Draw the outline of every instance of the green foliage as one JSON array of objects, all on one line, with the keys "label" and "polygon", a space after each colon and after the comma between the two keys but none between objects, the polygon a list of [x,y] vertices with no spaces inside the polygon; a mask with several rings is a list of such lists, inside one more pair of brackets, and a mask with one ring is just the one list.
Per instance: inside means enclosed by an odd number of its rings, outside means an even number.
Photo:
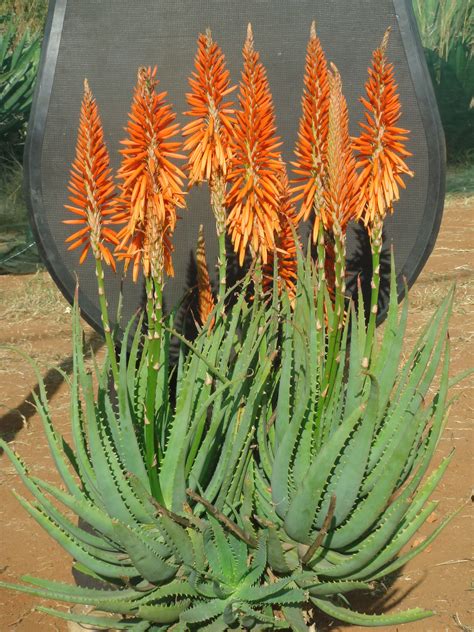
[{"label": "green foliage", "polygon": [[[407,551],[404,547],[438,505],[429,500],[452,457],[447,457],[427,479],[425,475],[444,426],[447,404],[449,349],[447,329],[452,293],[439,307],[408,359],[399,367],[408,306],[398,308],[394,272],[390,308],[381,343],[366,340],[367,328],[362,315],[354,312],[337,339],[338,345],[329,344],[337,317],[328,298],[318,293],[318,271],[300,256],[298,292],[293,308],[286,298],[245,302],[245,286],[225,317],[217,305],[213,329],[204,328],[192,344],[181,337],[182,347],[178,367],[168,365],[173,319],[165,322],[156,399],[158,493],[153,497],[145,463],[144,424],[147,341],[138,322],[130,352],[121,351],[116,399],[108,391],[109,367],[88,372],[84,364],[78,308],[74,308],[74,368],[71,384],[72,447],[54,429],[42,379],[36,402],[64,490],[32,475],[6,443],[2,445],[35,501],[18,498],[27,511],[74,559],[77,568],[103,582],[103,591],[24,577],[24,585],[2,585],[56,601],[92,605],[96,611],[83,616],[44,608],[45,612],[90,625],[131,630],[307,629],[304,613],[308,604],[340,620],[366,626],[395,625],[429,616],[429,612],[417,609],[394,615],[364,615],[351,610],[344,593],[369,589],[425,548],[451,519],[451,515],[422,543]],[[319,300],[325,301],[325,318],[318,322]],[[91,528],[87,529],[68,517],[71,511]],[[362,361],[366,348],[372,349],[368,369]],[[327,389],[327,371],[335,377]]]},{"label": "green foliage", "polygon": [[36,272],[41,265],[39,259],[37,248],[30,228],[28,224],[26,207],[23,188],[23,168],[20,162],[16,160],[10,154],[10,160],[5,163],[0,163],[0,274],[30,274]]},{"label": "green foliage", "polygon": [[447,141],[448,158],[452,161],[473,160],[474,116],[473,98],[474,94],[474,4],[472,0],[414,0],[413,4],[430,72],[433,82]]},{"label": "green foliage", "polygon": [[17,24],[14,17],[3,18],[6,27],[0,37],[0,145],[2,153],[12,151],[23,143],[25,130],[32,101],[40,52],[40,38],[38,34],[31,36],[27,29],[17,42]]},{"label": "green foliage", "polygon": [[474,44],[474,34],[472,30],[472,22],[473,4],[472,0],[414,0],[413,5],[423,43],[426,48],[437,52],[439,56],[447,60],[453,50],[459,42],[467,47],[471,51]]},{"label": "green foliage", "polygon": [[13,161],[9,164],[2,165],[2,169],[0,175],[0,233],[15,233],[22,232],[26,224],[26,210],[22,187],[23,183],[23,169],[21,163],[17,161]]},{"label": "green foliage", "polygon": [[474,195],[474,163],[463,163],[447,169],[447,179],[446,186],[447,194],[456,196],[461,195],[468,198]]},{"label": "green foliage", "polygon": [[17,32],[17,38],[22,36],[23,32],[28,29],[32,33],[42,33],[45,25],[46,17],[48,10],[48,0],[2,0],[1,9],[1,14],[6,15],[15,16],[18,29]]},{"label": "green foliage", "polygon": [[31,273],[38,268],[39,262],[37,250],[26,219],[26,211],[22,187],[23,172],[21,163],[26,130],[39,60],[40,39],[44,24],[48,4],[46,0],[33,0],[26,2],[19,0],[3,0],[0,12],[0,204],[0,235],[5,235],[0,241],[0,273]]}]

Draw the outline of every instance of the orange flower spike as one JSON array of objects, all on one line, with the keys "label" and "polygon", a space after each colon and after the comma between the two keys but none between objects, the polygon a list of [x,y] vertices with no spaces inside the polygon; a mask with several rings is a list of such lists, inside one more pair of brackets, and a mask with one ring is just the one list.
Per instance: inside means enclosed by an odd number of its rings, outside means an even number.
[{"label": "orange flower spike", "polygon": [[226,67],[225,57],[221,49],[212,39],[211,31],[207,29],[206,34],[200,34],[198,40],[198,48],[195,60],[195,69],[190,79],[191,92],[186,95],[190,110],[184,113],[193,119],[183,129],[183,136],[187,138],[183,147],[188,154],[188,165],[190,185],[206,180],[212,182],[217,178],[226,175],[228,161],[230,156],[229,143],[232,132],[233,118],[232,103],[224,98],[234,90],[236,86],[230,86],[229,72]]},{"label": "orange flower spike", "polygon": [[215,307],[215,303],[212,292],[206,258],[205,243],[202,224],[199,228],[198,243],[196,252],[197,270],[198,300],[198,313],[201,324],[204,325],[207,321],[211,313]]},{"label": "orange flower spike", "polygon": [[340,75],[335,65],[331,64],[331,70],[328,76],[330,89],[329,120],[327,156],[327,183],[324,195],[326,204],[324,211],[321,216],[324,227],[327,231],[334,230],[340,230],[344,233],[350,220],[354,218],[357,208],[357,195],[355,185],[357,176],[355,168],[355,163],[349,131],[349,121],[347,103],[342,92],[342,83]]},{"label": "orange flower spike", "polygon": [[128,138],[121,143],[126,147],[120,151],[123,157],[118,176],[121,181],[121,203],[123,210],[116,218],[126,217],[126,224],[119,234],[120,241],[119,256],[125,259],[127,268],[130,262],[134,262],[133,277],[136,281],[141,264],[145,276],[162,280],[163,270],[169,275],[173,275],[171,255],[173,249],[171,241],[177,219],[176,208],[184,208],[183,173],[171,160],[184,158],[179,152],[182,143],[171,140],[179,131],[179,126],[173,122],[176,116],[170,105],[166,104],[166,92],[157,93],[156,67],[139,70],[127,129]]},{"label": "orange flower spike", "polygon": [[329,121],[329,87],[327,62],[319,39],[316,33],[315,21],[311,26],[310,37],[307,47],[303,97],[302,98],[302,114],[299,126],[298,139],[295,150],[297,160],[292,163],[296,177],[293,180],[293,191],[297,194],[294,198],[295,202],[302,200],[300,213],[298,217],[307,220],[312,210],[315,214],[315,222],[314,235],[317,235],[319,225],[325,204],[323,196],[327,166],[327,145]]},{"label": "orange flower spike", "polygon": [[[295,238],[298,222],[296,211],[291,195],[291,192],[286,172],[281,180],[280,187],[280,202],[279,217],[281,228],[279,232],[276,236],[277,258],[278,289],[280,293],[284,287],[292,301],[295,297],[296,291],[297,267],[297,247],[299,247],[299,241],[295,241]],[[266,293],[272,289],[274,269],[274,256],[271,252],[267,263],[264,267],[263,282],[263,288]]]},{"label": "orange flower spike", "polygon": [[279,203],[280,179],[284,173],[284,167],[279,150],[281,144],[276,134],[275,117],[271,94],[265,69],[260,59],[259,53],[255,51],[252,30],[249,23],[246,41],[243,50],[244,65],[241,77],[239,96],[240,109],[236,113],[236,119],[231,144],[232,157],[227,177],[230,187],[226,200],[226,207],[230,209],[227,224],[232,243],[242,265],[248,244],[254,257],[260,256],[263,263],[267,263],[268,255],[275,247],[275,233],[280,230],[279,213]]},{"label": "orange flower spike", "polygon": [[404,158],[411,155],[405,147],[409,132],[397,126],[401,113],[401,106],[394,75],[393,65],[387,62],[386,51],[388,44],[390,29],[388,29],[379,48],[374,51],[368,79],[366,83],[366,98],[361,99],[365,109],[366,123],[359,123],[363,131],[358,138],[354,139],[353,146],[357,153],[357,167],[360,172],[358,179],[357,186],[360,191],[357,218],[362,220],[369,229],[377,221],[383,221],[387,212],[393,212],[393,203],[399,199],[399,187],[405,187],[402,175],[413,176],[413,172],[407,167]]},{"label": "orange flower spike", "polygon": [[110,166],[110,161],[104,139],[104,134],[96,102],[86,79],[85,81],[75,157],[71,170],[71,175],[68,188],[71,194],[69,197],[70,205],[65,205],[66,209],[75,215],[75,219],[64,220],[65,224],[81,227],[66,239],[70,251],[81,247],[80,264],[84,261],[90,249],[96,259],[103,260],[115,270],[115,261],[106,244],[116,245],[118,241],[116,234],[108,227],[110,216],[116,212],[115,187]]}]

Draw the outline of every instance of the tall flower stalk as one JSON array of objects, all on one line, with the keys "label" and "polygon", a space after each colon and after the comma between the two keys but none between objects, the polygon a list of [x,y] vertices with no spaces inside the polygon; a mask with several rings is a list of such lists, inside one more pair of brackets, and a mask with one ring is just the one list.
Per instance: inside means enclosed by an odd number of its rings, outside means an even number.
[{"label": "tall flower stalk", "polygon": [[117,234],[108,226],[116,212],[116,204],[115,187],[110,166],[110,159],[104,139],[104,134],[97,104],[86,79],[85,80],[76,148],[76,154],[72,166],[68,188],[70,193],[69,204],[64,207],[74,215],[74,219],[63,220],[65,224],[79,228],[65,240],[71,250],[81,248],[79,263],[83,263],[91,251],[95,262],[102,322],[112,372],[116,385],[118,378],[118,371],[115,348],[110,325],[107,300],[105,295],[103,262],[115,269],[115,259],[108,247],[117,245],[118,241]]},{"label": "tall flower stalk", "polygon": [[335,310],[338,327],[342,330],[343,322],[345,287],[345,237],[348,224],[355,217],[357,199],[355,185],[356,176],[355,163],[349,133],[349,121],[347,104],[342,91],[342,83],[340,75],[336,67],[332,65],[328,76],[330,89],[328,126],[327,167],[327,180],[324,195],[324,215],[323,226],[330,235],[334,242],[335,260]]},{"label": "tall flower stalk", "polygon": [[[205,325],[215,307],[214,297],[213,297],[209,274],[206,257],[206,253],[203,226],[200,225],[199,229],[197,249],[196,250],[197,276],[198,304],[198,314],[201,325]],[[211,321],[210,328],[214,325]]]},{"label": "tall flower stalk", "polygon": [[[331,387],[339,359],[335,351],[339,345],[345,321],[345,237],[348,224],[357,211],[355,191],[356,170],[349,132],[348,108],[343,94],[340,74],[334,65],[329,68],[313,21],[307,48],[302,107],[298,138],[295,150],[293,189],[295,202],[302,202],[298,217],[306,220],[313,217],[312,241],[316,244],[318,274],[317,327],[321,350],[325,349],[326,337],[328,346],[322,386],[321,411],[324,399],[331,396]],[[328,290],[334,302],[334,310],[330,314],[324,297]]]},{"label": "tall flower stalk", "polygon": [[312,239],[317,249],[317,290],[318,296],[316,325],[321,347],[323,349],[325,315],[324,310],[324,296],[326,285],[326,249],[328,245],[329,218],[326,211],[326,202],[324,194],[327,184],[328,156],[329,108],[329,91],[328,64],[313,22],[311,26],[309,40],[307,45],[303,94],[301,104],[302,112],[299,125],[298,137],[295,149],[296,160],[292,163],[294,175],[293,182],[294,203],[301,202],[301,209],[297,217],[306,221],[313,215]]},{"label": "tall flower stalk", "polygon": [[356,217],[368,228],[372,253],[372,286],[369,322],[363,363],[368,365],[376,324],[380,283],[380,258],[382,247],[382,235],[383,223],[387,213],[393,213],[393,204],[400,196],[399,187],[406,188],[402,176],[413,176],[413,172],[406,166],[405,157],[412,155],[404,148],[408,135],[408,131],[397,126],[401,113],[401,106],[394,75],[393,65],[387,61],[386,52],[389,40],[390,28],[384,35],[381,45],[374,51],[368,79],[365,88],[367,97],[361,99],[366,111],[365,115],[366,121],[360,124],[363,131],[354,141],[353,146],[357,153],[357,168],[361,171],[356,183],[358,194],[358,206]]},{"label": "tall flower stalk", "polygon": [[275,235],[281,228],[279,214],[280,192],[280,183],[285,174],[284,165],[279,150],[281,144],[277,136],[274,109],[266,71],[255,48],[251,25],[249,24],[243,52],[244,64],[241,79],[238,99],[239,103],[231,144],[232,157],[227,178],[231,188],[227,195],[226,204],[230,210],[227,222],[230,237],[241,266],[249,246],[253,258],[259,260],[262,264],[266,264],[270,253],[275,250]]},{"label": "tall flower stalk", "polygon": [[226,211],[225,206],[227,169],[230,158],[230,138],[232,133],[233,119],[232,102],[225,99],[236,87],[230,84],[229,72],[226,67],[225,57],[220,47],[213,41],[211,32],[208,28],[205,34],[199,34],[197,52],[195,58],[195,68],[189,81],[191,90],[186,96],[190,109],[185,114],[193,119],[183,129],[183,135],[186,139],[183,149],[188,152],[189,186],[208,181],[211,197],[211,206],[215,217],[219,248],[218,270],[219,274],[219,297],[223,301],[226,290]]},{"label": "tall flower stalk", "polygon": [[349,121],[347,104],[343,94],[341,77],[336,67],[332,64],[328,76],[330,98],[329,103],[327,156],[327,176],[324,194],[324,210],[322,224],[324,231],[319,231],[328,242],[328,247],[334,255],[334,309],[332,318],[327,317],[328,327],[328,347],[320,409],[323,409],[323,399],[331,397],[337,370],[341,359],[338,353],[345,324],[345,288],[346,232],[350,220],[354,218],[357,199],[355,185],[356,176],[355,163],[349,132]]},{"label": "tall flower stalk", "polygon": [[[286,171],[280,182],[280,195],[279,218],[281,228],[275,238],[275,251],[270,254],[268,260],[263,269],[263,288],[265,292],[270,292],[275,282],[280,295],[284,289],[287,293],[292,304],[295,298],[297,274],[297,249],[300,245],[297,234],[298,220]],[[275,257],[276,259],[276,267],[277,279],[274,279],[274,273]]]},{"label": "tall flower stalk", "polygon": [[118,216],[127,222],[119,234],[120,243],[119,256],[125,260],[125,269],[133,261],[133,280],[137,280],[140,268],[144,274],[146,286],[149,350],[145,426],[146,461],[154,491],[159,495],[155,458],[156,451],[155,407],[157,383],[161,351],[163,309],[162,304],[164,274],[173,275],[173,267],[171,257],[173,248],[171,240],[177,220],[176,208],[184,208],[183,178],[184,174],[172,160],[184,158],[178,153],[182,144],[171,139],[179,132],[179,126],[174,123],[175,114],[166,102],[166,92],[157,93],[156,67],[139,69],[127,129],[128,137],[121,143],[125,146],[121,151],[123,158],[118,174],[120,181],[122,214]]}]

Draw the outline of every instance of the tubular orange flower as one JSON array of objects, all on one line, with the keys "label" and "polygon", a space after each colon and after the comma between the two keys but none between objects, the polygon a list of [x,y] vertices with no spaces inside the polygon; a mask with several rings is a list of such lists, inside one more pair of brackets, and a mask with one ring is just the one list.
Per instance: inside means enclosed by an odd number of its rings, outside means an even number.
[{"label": "tubular orange flower", "polygon": [[226,199],[226,205],[230,210],[227,222],[228,228],[235,252],[239,254],[239,261],[242,266],[248,243],[254,257],[259,256],[263,263],[267,262],[269,252],[275,249],[275,232],[280,229],[279,213],[279,181],[284,173],[284,167],[279,150],[281,143],[275,134],[276,130],[274,110],[266,72],[259,55],[255,50],[251,26],[249,23],[246,41],[243,50],[244,65],[240,82],[239,103],[231,146],[232,158],[227,178],[231,187]]},{"label": "tubular orange flower", "polygon": [[296,177],[293,181],[296,185],[292,190],[298,194],[294,197],[294,202],[302,200],[301,210],[298,217],[307,220],[312,210],[315,214],[315,222],[313,236],[315,242],[318,231],[320,221],[327,223],[325,213],[324,192],[327,167],[327,144],[329,121],[329,88],[327,62],[313,21],[311,28],[310,37],[307,47],[303,97],[302,98],[302,115],[300,121],[297,144],[295,149],[296,161],[292,163]]},{"label": "tubular orange flower", "polygon": [[226,244],[225,240],[226,220],[225,198],[226,194],[226,177],[230,155],[230,137],[234,125],[232,103],[225,100],[226,96],[236,88],[230,86],[229,73],[226,67],[225,58],[219,46],[213,41],[210,29],[205,34],[201,34],[198,39],[198,48],[195,60],[195,70],[190,79],[191,93],[187,94],[187,100],[191,108],[186,114],[194,119],[184,127],[183,134],[187,139],[183,148],[189,152],[188,167],[191,186],[197,182],[208,181],[211,195],[211,205],[216,221],[216,227],[219,243],[219,296],[223,299],[225,295],[226,281]]},{"label": "tubular orange flower", "polygon": [[376,221],[382,222],[386,214],[393,211],[393,203],[399,199],[399,187],[406,188],[401,175],[414,176],[405,163],[404,157],[412,155],[404,148],[409,131],[395,126],[401,117],[401,106],[394,77],[393,64],[387,62],[386,53],[390,30],[388,28],[379,48],[373,52],[372,66],[369,70],[369,77],[366,83],[366,97],[361,100],[366,109],[366,123],[360,123],[363,131],[359,137],[354,140],[353,147],[358,152],[357,161],[357,168],[361,170],[356,186],[360,190],[357,217],[370,229]]},{"label": "tubular orange flower", "polygon": [[82,264],[91,249],[94,257],[104,261],[115,269],[115,261],[106,244],[118,244],[116,233],[106,226],[115,211],[115,187],[111,173],[109,156],[104,139],[104,134],[96,102],[86,79],[85,81],[75,157],[71,170],[71,175],[68,188],[71,194],[69,198],[71,205],[65,205],[66,209],[75,215],[75,219],[64,220],[64,224],[82,226],[65,240],[70,243],[69,250],[81,247],[80,263]]},{"label": "tubular orange flower", "polygon": [[118,175],[121,181],[121,201],[123,212],[117,219],[125,218],[126,224],[119,234],[121,242],[119,256],[126,260],[126,269],[133,260],[133,279],[137,280],[140,264],[142,264],[144,275],[162,281],[163,269],[172,277],[173,271],[171,255],[173,249],[171,239],[176,223],[176,208],[184,208],[183,173],[171,160],[185,158],[178,153],[182,143],[169,140],[179,131],[179,126],[173,123],[175,115],[170,106],[165,103],[166,92],[157,93],[156,68],[140,68],[127,128],[128,138],[121,143],[126,147],[121,152],[123,159]]},{"label": "tubular orange flower", "polygon": [[354,218],[357,199],[355,185],[357,175],[355,169],[355,159],[353,155],[349,130],[349,121],[347,104],[342,92],[342,84],[340,75],[336,67],[332,64],[328,75],[330,92],[328,142],[327,151],[327,181],[324,196],[326,207],[322,219],[324,227],[327,231],[340,230],[344,233],[350,220]]},{"label": "tubular orange flower", "polygon": [[183,128],[183,136],[188,137],[184,145],[184,150],[189,152],[188,165],[190,185],[206,180],[211,183],[217,177],[226,175],[229,156],[229,140],[232,133],[232,103],[223,99],[236,88],[230,86],[229,72],[226,67],[225,57],[220,48],[212,39],[211,31],[207,29],[206,34],[200,34],[198,40],[198,48],[195,60],[195,69],[189,81],[192,91],[185,96],[191,109],[184,114],[194,119]]},{"label": "tubular orange flower", "polygon": [[197,272],[198,298],[198,313],[202,326],[206,323],[211,313],[215,307],[215,303],[212,292],[206,258],[205,243],[202,224],[199,228],[198,243],[196,252]]},{"label": "tubular orange flower", "polygon": [[[298,237],[295,238],[298,222],[296,215],[296,210],[291,197],[291,193],[287,175],[285,173],[280,182],[280,196],[279,219],[281,227],[275,238],[276,243],[278,286],[279,293],[285,288],[291,300],[295,298],[296,289],[297,267],[297,248],[299,245]],[[273,283],[274,267],[274,253],[269,254],[268,263],[264,266],[263,287],[264,291],[270,291]]]}]

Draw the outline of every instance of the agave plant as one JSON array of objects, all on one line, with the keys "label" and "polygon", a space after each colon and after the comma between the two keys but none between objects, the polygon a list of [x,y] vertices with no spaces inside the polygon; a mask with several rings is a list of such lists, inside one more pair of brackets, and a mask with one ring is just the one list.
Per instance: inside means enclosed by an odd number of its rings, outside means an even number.
[{"label": "agave plant", "polygon": [[16,45],[17,30],[15,19],[11,17],[6,19],[6,29],[0,36],[0,141],[3,148],[19,142],[26,126],[32,101],[40,52],[40,38],[38,34],[31,36],[27,29]]},{"label": "agave plant", "polygon": [[[376,331],[382,226],[410,172],[404,161],[407,132],[399,127],[400,105],[387,53],[388,33],[374,54],[365,103],[370,123],[355,142],[350,141],[347,109],[337,68],[327,65],[313,25],[308,50],[302,113],[292,192],[278,146],[270,88],[249,27],[237,111],[230,114],[225,100],[206,98],[201,89],[230,91],[222,55],[209,34],[199,37],[196,75],[189,100],[198,121],[186,127],[191,182],[209,179],[222,258],[223,200],[236,203],[226,221],[235,251],[243,262],[249,250],[254,262],[244,280],[228,289],[225,274],[220,274],[218,301],[214,300],[207,270],[202,232],[198,243],[199,331],[193,342],[174,329],[175,315],[162,315],[163,275],[172,273],[172,239],[177,209],[183,205],[183,174],[174,161],[181,157],[173,111],[156,90],[156,70],[140,68],[119,172],[120,194],[116,195],[97,106],[89,87],[85,85],[76,157],[71,173],[69,210],[76,230],[68,239],[71,249],[94,255],[108,356],[104,367],[86,367],[77,301],[73,313],[73,372],[70,384],[73,446],[54,430],[45,387],[38,371],[39,393],[35,400],[64,489],[31,475],[20,458],[5,442],[1,444],[35,501],[17,498],[29,513],[74,559],[75,568],[100,582],[96,589],[24,577],[24,584],[0,584],[41,597],[93,608],[87,615],[41,607],[43,612],[98,628],[149,630],[306,629],[317,622],[319,610],[343,621],[369,626],[398,624],[427,617],[431,612],[417,608],[393,615],[364,615],[351,608],[345,593],[369,589],[427,547],[453,516],[449,516],[422,544],[398,555],[437,506],[429,499],[449,464],[450,455],[426,478],[426,473],[446,419],[449,358],[448,322],[453,293],[446,297],[401,368],[401,353],[407,318],[407,300],[399,310],[395,269],[392,261],[391,295],[384,335],[378,341]],[[117,266],[111,246],[137,276],[144,271],[147,300],[144,316],[126,327],[118,354],[108,314],[102,263]],[[373,262],[370,315],[366,323],[362,298],[357,310],[345,296],[345,232],[349,221],[360,219],[369,231]],[[298,217],[313,217],[316,259],[302,251],[296,232]],[[214,133],[235,113],[234,138]],[[170,347],[179,344],[178,364],[170,362]],[[217,76],[205,71],[206,59],[211,60]],[[248,161],[243,148],[252,148]]]}]

